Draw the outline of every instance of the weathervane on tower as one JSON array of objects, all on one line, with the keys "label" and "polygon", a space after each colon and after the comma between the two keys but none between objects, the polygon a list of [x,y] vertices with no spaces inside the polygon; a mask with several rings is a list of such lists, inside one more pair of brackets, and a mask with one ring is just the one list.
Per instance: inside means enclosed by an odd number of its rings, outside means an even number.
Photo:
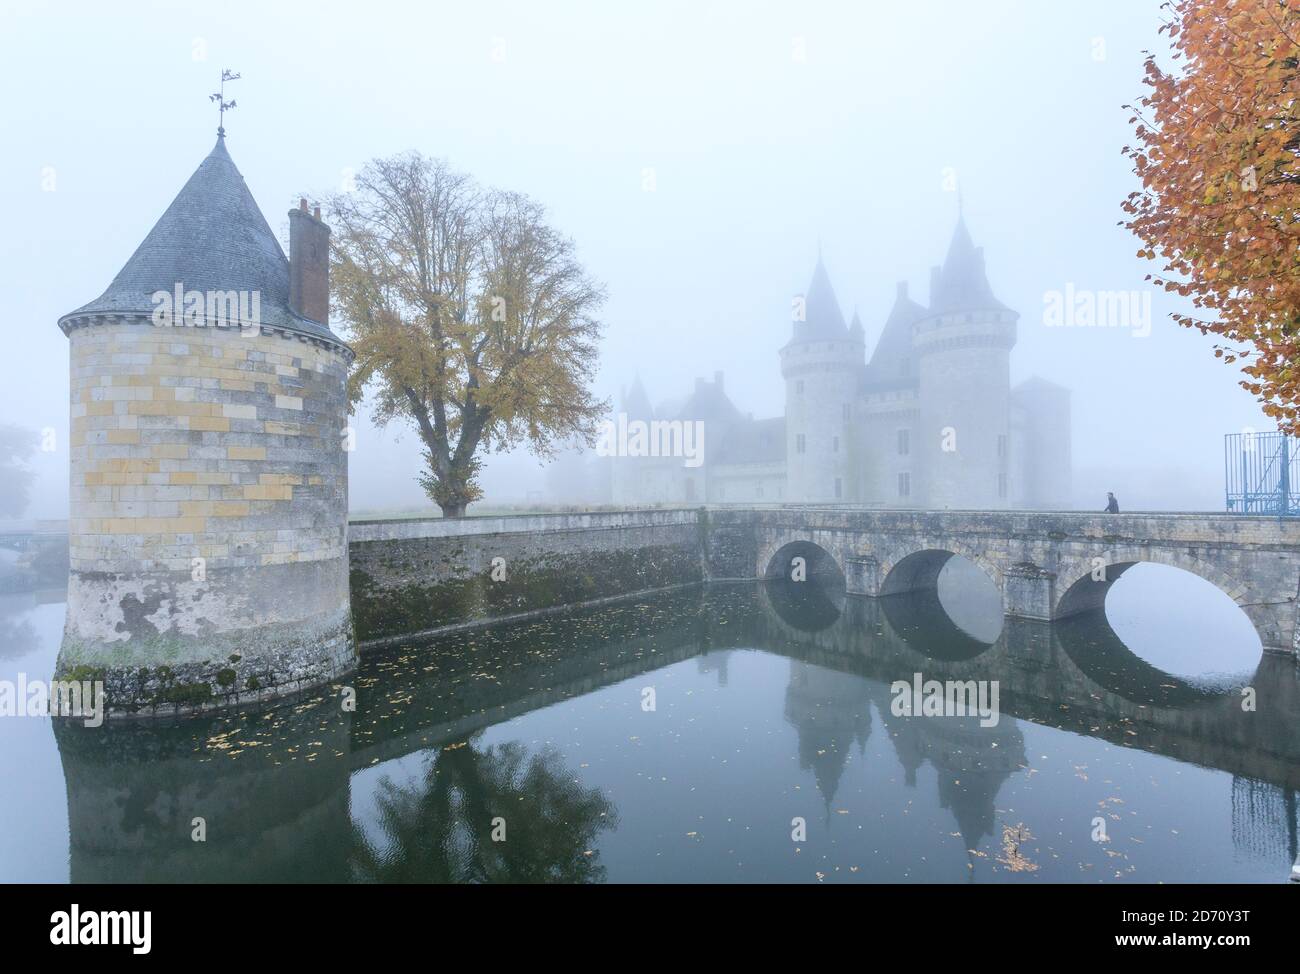
[{"label": "weathervane on tower", "polygon": [[218,136],[224,138],[224,111],[237,107],[234,98],[227,103],[224,99],[224,84],[228,81],[238,80],[241,76],[227,68],[223,68],[221,75],[221,84],[218,92],[210,95],[210,100],[218,103],[219,109],[219,121]]}]

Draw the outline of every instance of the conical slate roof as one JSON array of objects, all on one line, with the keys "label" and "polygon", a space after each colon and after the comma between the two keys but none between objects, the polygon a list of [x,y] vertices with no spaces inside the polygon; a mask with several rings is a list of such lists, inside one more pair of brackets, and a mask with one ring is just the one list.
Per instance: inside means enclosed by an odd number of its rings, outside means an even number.
[{"label": "conical slate roof", "polygon": [[960,215],[944,263],[935,279],[930,298],[930,311],[937,313],[964,310],[1010,310],[995,297],[986,277],[983,250],[975,246],[963,219]]},{"label": "conical slate roof", "polygon": [[913,362],[913,324],[927,314],[927,310],[909,298],[906,283],[900,282],[897,289],[896,300],[886,321],[869,362],[863,370],[862,386],[864,391],[874,388],[893,388],[915,384],[917,380]]},{"label": "conical slate roof", "polygon": [[794,322],[794,340],[799,341],[826,340],[837,340],[846,338],[847,327],[823,261],[819,256],[811,281],[804,297],[805,320]]},{"label": "conical slate roof", "polygon": [[289,306],[289,263],[227,150],[222,135],[102,296],[61,318],[60,325],[76,317],[97,314],[152,314],[155,305],[150,296],[159,291],[173,292],[179,283],[184,290],[260,292],[260,323],[265,327],[284,328],[339,344],[339,339],[324,325],[296,315]]},{"label": "conical slate roof", "polygon": [[624,411],[629,419],[637,419],[648,420],[654,418],[654,411],[639,375],[637,374],[631,387],[624,396]]}]

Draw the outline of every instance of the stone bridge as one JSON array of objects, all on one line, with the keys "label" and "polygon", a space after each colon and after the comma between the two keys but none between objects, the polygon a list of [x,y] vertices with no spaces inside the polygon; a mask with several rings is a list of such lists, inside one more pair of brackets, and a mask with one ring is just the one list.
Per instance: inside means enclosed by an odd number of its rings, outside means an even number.
[{"label": "stone bridge", "polygon": [[1213,514],[1134,513],[1117,515],[1057,512],[893,511],[834,508],[785,507],[761,509],[710,508],[700,515],[707,519],[706,577],[717,580],[777,576],[789,573],[793,557],[803,556],[810,572],[839,568],[849,593],[877,596],[934,588],[940,568],[955,554],[977,564],[999,588],[1006,616],[1055,622],[1103,605],[1108,588],[1132,565],[1144,562],[1175,566],[1211,582],[1233,599],[1254,623],[1266,652],[1295,654],[1300,646],[1297,628],[1297,591],[1300,584],[1300,519]]},{"label": "stone bridge", "polygon": [[774,505],[388,521],[354,522],[349,529],[353,615],[361,648],[464,625],[527,617],[673,586],[786,575],[795,556],[805,557],[809,571],[841,571],[848,593],[875,596],[933,589],[945,561],[957,554],[979,566],[998,587],[1006,616],[1055,622],[1103,605],[1108,588],[1132,565],[1145,562],[1178,567],[1211,582],[1233,599],[1254,623],[1266,652],[1297,654],[1297,593],[1300,586],[1300,519],[1220,514],[1139,513],[1115,515],[1064,512],[908,511]]}]

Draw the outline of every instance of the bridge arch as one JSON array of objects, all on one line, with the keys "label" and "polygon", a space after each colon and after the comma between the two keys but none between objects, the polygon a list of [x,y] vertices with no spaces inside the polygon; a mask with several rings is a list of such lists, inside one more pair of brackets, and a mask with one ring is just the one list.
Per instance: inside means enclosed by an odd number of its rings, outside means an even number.
[{"label": "bridge arch", "polygon": [[791,560],[797,556],[804,558],[809,575],[838,574],[840,578],[845,577],[845,556],[839,545],[832,541],[811,537],[806,533],[790,533],[777,536],[759,547],[755,575],[760,578],[790,578]]},{"label": "bridge arch", "polygon": [[1061,619],[1104,606],[1106,595],[1115,581],[1136,564],[1147,563],[1163,565],[1183,570],[1213,584],[1247,612],[1253,600],[1246,585],[1228,575],[1214,565],[1181,550],[1157,548],[1118,548],[1093,556],[1083,556],[1061,563],[1057,578],[1057,594],[1052,613],[1052,619]]},{"label": "bridge arch", "polygon": [[882,550],[878,555],[880,575],[880,595],[898,594],[903,592],[933,589],[944,566],[954,556],[960,556],[978,567],[1001,593],[1003,585],[1001,568],[981,552],[956,539],[944,539],[923,547],[909,547]]},{"label": "bridge arch", "polygon": [[[1100,621],[1093,627],[1106,626],[1107,596],[1117,580],[1136,565],[1146,564],[1165,566],[1199,579],[1220,592],[1236,606],[1253,627],[1263,651],[1292,653],[1296,612],[1296,598],[1286,597],[1250,586],[1217,565],[1185,549],[1156,549],[1124,548],[1108,550],[1094,559],[1074,559],[1058,576],[1052,620],[1063,625],[1078,617],[1096,616]],[[1124,645],[1117,635],[1114,642]]]},{"label": "bridge arch", "polygon": [[[950,661],[972,659],[991,648],[997,640],[1005,623],[1000,571],[980,553],[960,543],[920,548],[882,562],[879,592],[885,614],[895,631],[930,658]],[[941,575],[955,560],[965,562],[965,572],[958,572],[953,578],[954,585],[941,590],[939,582]]]}]

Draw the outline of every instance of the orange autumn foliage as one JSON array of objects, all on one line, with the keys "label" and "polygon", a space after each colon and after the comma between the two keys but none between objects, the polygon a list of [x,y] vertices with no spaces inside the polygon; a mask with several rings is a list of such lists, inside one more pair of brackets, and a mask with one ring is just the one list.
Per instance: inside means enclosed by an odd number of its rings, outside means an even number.
[{"label": "orange autumn foliage", "polygon": [[1167,291],[1191,298],[1195,313],[1172,315],[1179,324],[1222,337],[1214,352],[1228,363],[1242,361],[1242,386],[1258,398],[1264,412],[1290,433],[1300,432],[1300,370],[1296,361],[1300,312],[1300,0],[1172,0],[1164,5],[1171,19],[1160,28],[1170,39],[1173,67],[1166,72],[1149,53],[1145,63],[1146,95],[1133,107],[1137,146],[1124,149],[1144,187],[1130,194],[1122,207],[1130,218],[1125,224],[1144,244],[1138,255],[1163,262],[1163,271],[1147,278]]}]

